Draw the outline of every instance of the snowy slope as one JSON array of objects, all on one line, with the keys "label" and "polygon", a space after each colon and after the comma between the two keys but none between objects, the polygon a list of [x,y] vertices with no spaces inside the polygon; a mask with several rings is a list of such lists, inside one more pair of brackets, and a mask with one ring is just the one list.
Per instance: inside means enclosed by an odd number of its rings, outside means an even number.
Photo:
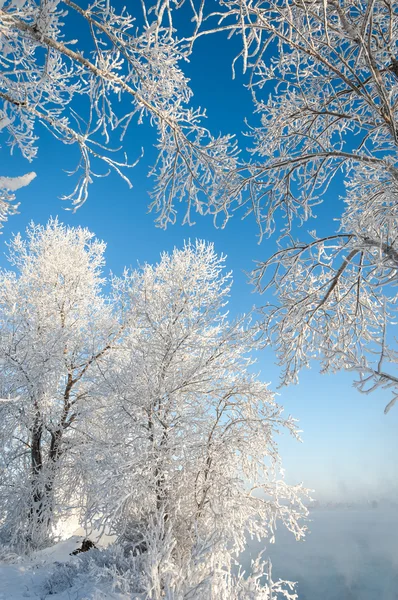
[{"label": "snowy slope", "polygon": [[69,556],[69,553],[78,548],[81,543],[82,537],[74,536],[68,540],[61,542],[55,546],[44,550],[35,554],[31,559],[24,559],[20,558],[14,563],[0,563],[0,599],[9,600],[23,600],[27,598],[41,598],[40,588],[42,587],[45,580],[51,572],[56,562],[66,562],[73,558]]},{"label": "snowy slope", "polygon": [[72,564],[78,561],[78,557],[70,556],[71,552],[80,546],[84,538],[80,536],[72,536],[71,538],[37,553],[29,559],[20,558],[11,563],[0,563],[0,600],[24,600],[28,598],[35,600],[131,600],[131,596],[114,592],[107,583],[95,583],[78,576],[67,589],[57,592],[55,587],[54,591],[45,586],[48,579],[53,573],[59,572],[61,580],[63,573],[62,564],[68,563]]}]

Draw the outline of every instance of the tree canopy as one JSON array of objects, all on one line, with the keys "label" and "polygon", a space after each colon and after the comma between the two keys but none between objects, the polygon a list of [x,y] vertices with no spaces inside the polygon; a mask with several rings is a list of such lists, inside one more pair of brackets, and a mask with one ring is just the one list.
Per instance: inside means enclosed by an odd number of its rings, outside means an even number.
[{"label": "tree canopy", "polygon": [[[0,16],[1,70],[0,74],[1,128],[10,145],[30,160],[36,155],[38,125],[43,125],[65,144],[76,144],[80,151],[76,188],[67,196],[77,208],[86,199],[98,160],[130,182],[128,170],[132,163],[123,156],[123,139],[144,118],[156,128],[158,158],[152,171],[154,181],[152,206],[158,211],[158,224],[165,226],[176,219],[176,202],[186,201],[185,221],[189,222],[191,212],[222,214],[226,220],[238,208],[256,220],[261,236],[277,233],[280,247],[272,257],[265,257],[253,276],[258,290],[273,289],[278,300],[265,311],[264,328],[268,340],[275,344],[280,362],[284,366],[283,383],[296,381],[299,370],[313,358],[321,360],[323,370],[349,369],[359,374],[358,389],[367,392],[379,387],[392,388],[394,403],[397,389],[396,348],[391,329],[396,319],[397,217],[397,174],[398,8],[393,0],[252,0],[142,1],[133,16],[104,0],[81,6],[69,0],[53,1],[1,1]],[[231,136],[216,137],[203,126],[203,113],[191,107],[192,97],[183,64],[196,51],[198,39],[217,34],[226,49],[229,35],[242,41],[232,66],[236,74],[242,68],[253,97],[253,115],[247,115],[249,148],[241,153]],[[297,227],[317,215],[317,205],[325,200],[336,205],[336,220],[326,235],[318,235],[315,228],[298,236]],[[33,173],[14,179],[1,177],[3,220],[13,209],[14,190],[32,180]],[[344,186],[342,211],[337,206],[335,180]],[[77,23],[76,39],[70,39],[70,22]],[[117,138],[121,154],[110,152]]]},{"label": "tree canopy", "polygon": [[246,316],[231,322],[226,314],[232,274],[225,272],[225,257],[217,256],[211,244],[200,241],[162,255],[160,262],[109,280],[104,276],[104,245],[86,229],[65,227],[54,219],[45,226],[30,225],[26,239],[17,234],[9,244],[12,269],[0,272],[0,389],[3,398],[0,403],[0,541],[19,548],[37,549],[51,542],[56,524],[76,515],[80,522],[116,535],[133,571],[133,592],[147,592],[149,598],[163,598],[165,589],[171,598],[238,598],[252,590],[260,598],[285,587],[279,582],[262,584],[268,568],[264,559],[258,562],[259,573],[248,580],[234,572],[234,565],[249,536],[272,540],[279,521],[299,540],[305,535],[307,489],[286,483],[275,435],[285,432],[299,439],[295,419],[285,415],[268,386],[252,373],[253,353],[260,345],[258,331]]}]

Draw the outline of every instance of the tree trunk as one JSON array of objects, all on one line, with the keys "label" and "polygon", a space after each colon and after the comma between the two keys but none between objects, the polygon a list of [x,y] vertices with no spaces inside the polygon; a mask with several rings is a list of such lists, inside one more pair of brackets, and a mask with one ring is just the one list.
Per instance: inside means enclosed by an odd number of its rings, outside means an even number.
[{"label": "tree trunk", "polygon": [[31,493],[29,513],[29,526],[27,536],[27,541],[29,544],[36,545],[38,541],[38,535],[43,523],[45,500],[41,481],[43,469],[42,444],[43,425],[40,413],[37,411],[32,429],[31,446]]},{"label": "tree trunk", "polygon": [[36,416],[34,426],[32,429],[31,448],[31,481],[32,491],[29,512],[29,525],[27,537],[27,542],[33,546],[39,546],[48,539],[50,533],[54,504],[53,494],[57,463],[60,456],[60,446],[62,439],[62,429],[57,430],[51,434],[50,448],[46,454],[46,464],[43,464],[43,450],[42,446],[43,426],[39,412]]}]

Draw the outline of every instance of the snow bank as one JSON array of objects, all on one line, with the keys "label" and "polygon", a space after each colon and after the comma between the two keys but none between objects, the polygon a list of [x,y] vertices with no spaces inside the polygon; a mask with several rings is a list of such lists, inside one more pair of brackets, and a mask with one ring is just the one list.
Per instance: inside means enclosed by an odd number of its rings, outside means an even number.
[{"label": "snow bank", "polygon": [[72,600],[123,600],[141,600],[143,596],[120,593],[112,590],[111,582],[91,580],[77,575],[79,571],[79,556],[70,556],[70,553],[80,547],[84,537],[75,535],[70,538],[44,550],[38,552],[29,558],[19,557],[10,563],[0,562],[0,600]]}]

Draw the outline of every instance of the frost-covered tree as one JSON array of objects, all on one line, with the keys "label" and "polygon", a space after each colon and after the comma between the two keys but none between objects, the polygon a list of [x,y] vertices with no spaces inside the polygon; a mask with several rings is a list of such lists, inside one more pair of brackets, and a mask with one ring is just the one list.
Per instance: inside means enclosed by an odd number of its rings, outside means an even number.
[{"label": "frost-covered tree", "polygon": [[[398,391],[397,350],[393,327],[397,319],[398,213],[398,3],[390,0],[225,0],[211,17],[212,3],[192,3],[203,10],[197,12],[198,36],[222,30],[243,39],[240,56],[253,94],[255,112],[262,122],[250,129],[252,160],[239,168],[243,179],[237,188],[232,187],[225,209],[233,208],[236,201],[245,202],[259,224],[261,234],[282,233],[277,253],[258,266],[253,276],[259,290],[273,289],[278,299],[267,307],[264,326],[269,339],[275,344],[280,362],[284,366],[283,383],[296,382],[298,371],[312,359],[321,359],[324,372],[346,369],[359,373],[357,388],[365,393],[380,387],[392,388],[393,398],[386,410],[396,401]],[[331,221],[329,232],[322,224],[322,235],[313,230],[297,239],[297,226],[316,214],[316,206],[324,199],[331,203],[330,214],[337,218],[337,225]],[[341,182],[345,185],[344,201],[335,202]]]},{"label": "frost-covered tree", "polygon": [[[135,125],[145,121],[156,129],[158,156],[152,170],[155,180],[152,205],[160,210],[161,225],[175,218],[174,201],[185,199],[197,209],[202,211],[201,196],[205,194],[214,204],[222,193],[225,175],[233,169],[236,162],[236,150],[230,137],[214,137],[202,124],[203,113],[190,107],[192,93],[180,65],[190,52],[182,48],[174,28],[172,5],[169,1],[138,0],[127,8],[110,0],[96,0],[82,5],[71,0],[0,0],[0,131],[12,150],[18,150],[30,162],[36,155],[39,143],[40,127],[46,127],[61,143],[77,146],[80,157],[74,172],[77,176],[76,187],[66,196],[76,209],[87,199],[89,185],[94,178],[115,171],[131,186],[128,171],[141,153],[141,148],[137,148],[134,160],[130,161],[123,150],[127,136],[131,148]],[[0,177],[0,218],[4,220],[13,207],[13,190],[17,189],[15,181]],[[33,174],[24,176],[25,184]]]},{"label": "frost-covered tree", "polygon": [[[159,263],[125,275],[116,285],[119,297],[124,299],[126,329],[122,341],[108,362],[101,391],[108,399],[97,426],[101,444],[93,445],[89,463],[97,465],[88,487],[89,507],[92,519],[113,527],[133,554],[141,554],[145,575],[141,584],[150,598],[267,598],[265,587],[261,593],[260,575],[249,581],[233,576],[233,563],[245,546],[247,536],[272,538],[279,518],[298,539],[305,533],[299,519],[307,513],[302,501],[306,494],[301,485],[291,486],[284,481],[275,435],[284,430],[297,436],[294,420],[284,416],[267,384],[261,382],[251,368],[258,341],[246,318],[230,322],[226,307],[231,286],[231,275],[224,271],[225,257],[217,257],[212,244],[197,242],[163,256]],[[253,595],[239,595],[238,590],[250,589]]]},{"label": "frost-covered tree", "polygon": [[226,307],[231,286],[231,275],[224,271],[225,257],[217,257],[212,246],[200,241],[163,256],[159,263],[114,279],[110,297],[103,294],[104,245],[85,229],[65,227],[52,219],[46,227],[30,225],[26,240],[17,234],[8,246],[11,269],[0,273],[0,457],[0,534],[2,541],[27,547],[37,547],[48,543],[56,520],[78,510],[89,522],[115,530],[123,547],[115,549],[115,561],[123,550],[128,572],[123,574],[125,588],[156,600],[165,597],[206,599],[295,597],[292,583],[272,580],[269,564],[259,556],[249,577],[237,572],[236,561],[249,536],[272,539],[279,519],[299,539],[306,531],[300,520],[308,514],[303,502],[308,492],[300,485],[288,485],[284,480],[275,436],[284,430],[297,437],[294,419],[285,417],[267,386],[253,372],[253,353],[260,344],[247,318],[229,322]]},{"label": "frost-covered tree", "polygon": [[[275,212],[281,208],[285,214],[288,231],[294,218],[304,221],[312,215],[313,207],[324,197],[330,201],[336,193],[331,185],[333,178],[342,174],[346,190],[342,214],[337,231],[331,228],[331,235],[320,236],[313,230],[303,242],[289,235],[281,242],[279,251],[258,269],[256,277],[259,289],[271,285],[277,293],[278,303],[267,310],[266,330],[276,347],[280,361],[285,367],[283,382],[296,381],[298,370],[313,358],[322,360],[322,371],[351,370],[359,374],[358,389],[365,393],[380,387],[392,388],[393,398],[386,410],[395,402],[398,393],[397,348],[393,333],[397,315],[397,295],[396,290],[398,259],[397,235],[398,175],[398,4],[388,0],[327,1],[274,2],[264,15],[268,43],[278,42],[277,56],[267,59],[263,54],[253,72],[253,85],[262,88],[269,80],[277,81],[276,92],[267,101],[256,99],[256,107],[262,118],[262,126],[253,131],[256,155],[266,157],[265,164],[252,168],[253,184],[266,177],[266,184],[258,186],[266,202],[255,191],[259,212],[264,201],[266,230],[273,230]],[[261,22],[261,11],[259,2],[256,14]]]},{"label": "frost-covered tree", "polygon": [[[154,169],[156,180],[153,203],[159,211],[159,223],[164,226],[176,218],[175,198],[187,200],[186,221],[193,209],[227,217],[238,206],[246,206],[259,225],[261,234],[283,233],[279,251],[256,270],[255,281],[261,292],[270,284],[279,296],[275,306],[267,310],[264,328],[276,347],[281,364],[285,365],[284,382],[296,381],[299,370],[313,358],[320,358],[324,370],[349,369],[359,373],[358,389],[366,392],[377,387],[391,387],[394,403],[397,391],[396,346],[390,331],[395,320],[397,255],[396,242],[397,172],[398,8],[394,0],[164,0],[141,2],[131,16],[105,0],[94,1],[84,8],[71,1],[0,0],[0,103],[0,129],[29,160],[36,154],[36,126],[43,124],[64,142],[78,145],[81,155],[77,186],[69,197],[78,207],[85,199],[97,160],[126,177],[129,161],[109,152],[119,136],[132,131],[135,119],[147,119],[158,131],[159,159]],[[197,38],[217,34],[226,51],[228,42],[222,33],[242,39],[241,51],[234,63],[235,72],[241,63],[253,96],[255,117],[249,118],[250,160],[237,156],[229,138],[214,139],[201,124],[200,114],[190,109],[191,92],[181,66],[197,48]],[[344,205],[335,207],[339,226],[331,224],[330,231],[304,233],[298,241],[295,227],[316,214],[316,206],[325,198],[339,194],[332,185],[343,180],[345,185]],[[0,176],[4,200],[0,208],[0,219],[6,218],[14,190],[28,182],[33,174],[14,180]]]},{"label": "frost-covered tree", "polygon": [[9,245],[9,259],[13,270],[2,270],[0,274],[0,359],[1,363],[0,386],[3,399],[0,404],[0,513],[1,536],[10,541],[37,546],[47,542],[57,516],[78,501],[79,479],[78,458],[87,444],[90,420],[98,407],[95,400],[96,382],[102,360],[117,336],[120,329],[103,294],[104,243],[97,241],[87,229],[66,227],[52,219],[46,227],[33,225],[28,228],[26,241],[17,234]]}]

